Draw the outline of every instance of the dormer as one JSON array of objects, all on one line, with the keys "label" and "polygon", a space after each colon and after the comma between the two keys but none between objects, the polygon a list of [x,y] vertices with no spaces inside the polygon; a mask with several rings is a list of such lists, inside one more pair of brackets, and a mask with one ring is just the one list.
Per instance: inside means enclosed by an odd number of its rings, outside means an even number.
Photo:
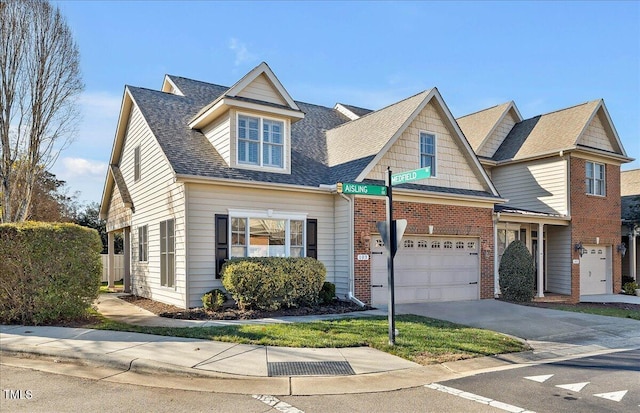
[{"label": "dormer", "polygon": [[291,125],[304,118],[304,114],[282,85],[267,64],[263,62],[251,71],[219,97],[199,111],[189,122],[189,128],[201,130],[230,167],[280,173],[290,173],[291,163]]}]

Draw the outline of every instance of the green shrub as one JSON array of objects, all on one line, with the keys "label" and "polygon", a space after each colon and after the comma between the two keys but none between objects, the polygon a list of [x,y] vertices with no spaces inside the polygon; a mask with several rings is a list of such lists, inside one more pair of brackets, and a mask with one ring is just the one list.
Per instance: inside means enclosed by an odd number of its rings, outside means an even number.
[{"label": "green shrub", "polygon": [[628,282],[624,284],[622,289],[625,293],[626,294],[631,295],[635,295],[635,290],[640,288],[640,287],[637,282],[633,281],[632,282]]},{"label": "green shrub", "polygon": [[28,222],[19,224],[0,224],[0,322],[30,325],[48,324],[63,320],[71,320],[85,316],[89,307],[98,294],[100,285],[102,268],[100,254],[102,247],[100,236],[95,230],[72,224]]},{"label": "green shrub", "polygon": [[222,290],[218,289],[214,289],[204,294],[202,298],[203,306],[205,310],[215,311],[219,311],[225,303],[226,299],[226,295]]},{"label": "green shrub", "polygon": [[336,289],[335,284],[328,282],[324,282],[321,290],[319,294],[319,298],[320,302],[324,304],[328,304],[332,302],[333,301],[335,297],[335,293]]},{"label": "green shrub", "polygon": [[534,280],[535,272],[533,258],[522,241],[514,241],[506,249],[502,257],[499,268],[499,283],[502,296],[506,301],[523,302],[531,301],[534,295]]},{"label": "green shrub", "polygon": [[283,307],[294,307],[317,304],[319,300],[319,293],[326,275],[326,269],[322,263],[312,258],[300,258],[263,257],[259,258],[240,258],[232,259],[225,264],[222,274],[222,283],[226,290],[230,293],[241,309],[276,310]]}]

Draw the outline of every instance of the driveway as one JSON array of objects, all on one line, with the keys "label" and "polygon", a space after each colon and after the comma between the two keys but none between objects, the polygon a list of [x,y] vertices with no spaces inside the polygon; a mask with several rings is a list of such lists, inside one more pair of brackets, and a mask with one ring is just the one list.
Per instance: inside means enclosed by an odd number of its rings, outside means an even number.
[{"label": "driveway", "polygon": [[469,326],[496,331],[528,340],[561,343],[584,346],[594,345],[606,348],[640,348],[640,321],[629,319],[602,316],[518,305],[496,300],[481,300],[477,301],[467,301],[407,304],[396,305],[396,314],[414,314],[448,321]]}]

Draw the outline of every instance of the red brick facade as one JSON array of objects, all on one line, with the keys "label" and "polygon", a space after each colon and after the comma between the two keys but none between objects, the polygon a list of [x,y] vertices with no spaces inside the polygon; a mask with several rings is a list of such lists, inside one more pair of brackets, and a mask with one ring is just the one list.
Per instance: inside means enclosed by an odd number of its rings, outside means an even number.
[{"label": "red brick facade", "polygon": [[[612,255],[613,293],[619,293],[621,289],[621,257],[616,248],[621,241],[621,210],[620,187],[620,167],[616,165],[606,164],[605,169],[605,197],[586,194],[586,186],[585,181],[586,175],[585,168],[586,160],[580,158],[570,157],[570,175],[571,179],[570,186],[571,223],[572,233],[572,246],[579,242],[586,244],[596,244],[599,237],[599,245],[611,247]],[[580,265],[572,265],[571,282],[571,295],[572,301],[579,302],[580,280]],[[572,259],[580,259],[579,253],[572,247]]]},{"label": "red brick facade", "polygon": [[[442,236],[450,235],[469,236],[475,236],[479,238],[481,247],[480,260],[480,298],[494,298],[493,253],[494,255],[492,209],[452,205],[439,205],[423,203],[394,201],[394,219],[404,219],[408,221],[405,235],[412,235],[429,234],[429,225],[433,225],[434,229],[433,235]],[[370,245],[360,242],[362,234],[378,233],[376,222],[386,220],[386,198],[356,198],[354,202],[354,232],[355,248],[354,255],[363,254],[371,254]],[[366,304],[371,302],[371,274],[370,261],[360,261],[356,260],[354,264],[355,272],[355,296]]]}]

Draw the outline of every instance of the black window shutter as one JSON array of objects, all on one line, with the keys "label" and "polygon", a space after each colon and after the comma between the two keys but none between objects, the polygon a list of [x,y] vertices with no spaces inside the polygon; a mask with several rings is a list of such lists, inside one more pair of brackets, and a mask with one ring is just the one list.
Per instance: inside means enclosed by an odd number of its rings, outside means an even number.
[{"label": "black window shutter", "polygon": [[306,237],[307,241],[306,250],[306,257],[312,257],[317,259],[317,219],[307,219],[306,230]]},{"label": "black window shutter", "polygon": [[217,279],[221,278],[221,273],[222,267],[228,258],[228,248],[229,244],[228,237],[228,215],[216,214],[215,217],[215,258],[216,262],[215,275]]}]

